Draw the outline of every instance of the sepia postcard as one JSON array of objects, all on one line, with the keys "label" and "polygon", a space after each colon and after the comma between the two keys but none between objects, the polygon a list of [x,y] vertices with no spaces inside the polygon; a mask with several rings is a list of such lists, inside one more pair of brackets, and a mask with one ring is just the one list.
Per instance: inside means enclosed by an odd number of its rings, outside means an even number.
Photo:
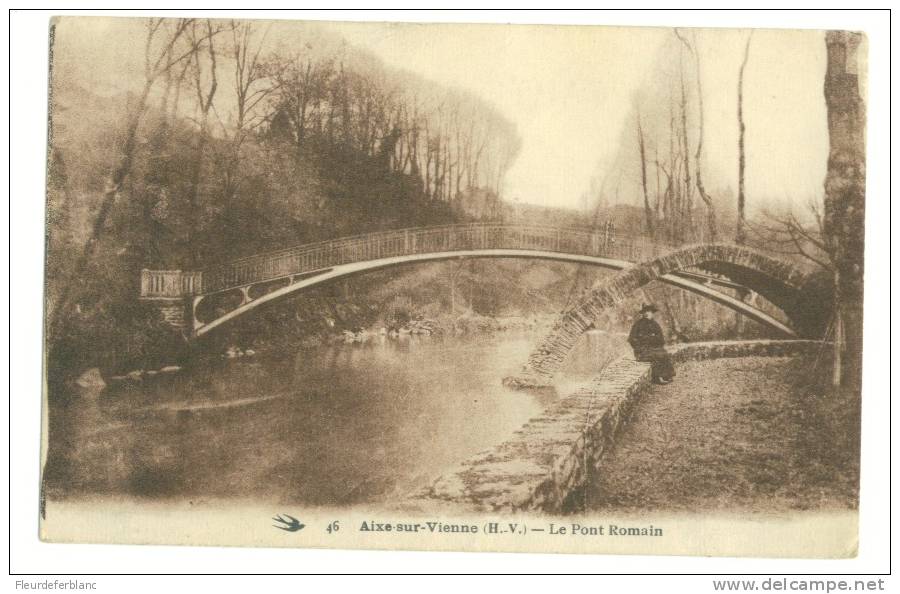
[{"label": "sepia postcard", "polygon": [[50,20],[43,413],[40,537],[49,542],[819,558],[855,557],[858,548],[867,63],[866,35],[849,31],[291,21],[69,16]]}]

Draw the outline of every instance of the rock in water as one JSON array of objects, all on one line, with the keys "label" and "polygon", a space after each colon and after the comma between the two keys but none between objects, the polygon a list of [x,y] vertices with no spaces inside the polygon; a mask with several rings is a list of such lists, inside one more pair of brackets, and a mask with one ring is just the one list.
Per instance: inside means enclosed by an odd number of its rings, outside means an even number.
[{"label": "rock in water", "polygon": [[98,368],[90,368],[83,373],[76,381],[77,386],[84,388],[103,389],[106,387],[106,383],[103,378],[101,373]]}]

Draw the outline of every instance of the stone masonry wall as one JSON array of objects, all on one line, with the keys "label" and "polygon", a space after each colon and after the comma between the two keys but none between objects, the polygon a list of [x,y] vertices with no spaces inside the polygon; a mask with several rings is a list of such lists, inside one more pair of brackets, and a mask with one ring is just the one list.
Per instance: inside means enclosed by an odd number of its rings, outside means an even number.
[{"label": "stone masonry wall", "polygon": [[[518,430],[511,439],[462,463],[460,467],[408,498],[402,505],[403,509],[427,511],[447,507],[457,513],[530,511],[561,512],[569,495],[585,484],[589,469],[597,467],[635,403],[650,384],[649,364],[635,361],[630,355],[617,359],[586,387],[563,399]],[[821,346],[820,342],[801,340],[784,341],[740,341],[684,344],[669,348],[675,361],[750,356],[782,356],[809,352]]]},{"label": "stone masonry wall", "polygon": [[188,323],[186,315],[186,307],[184,299],[154,299],[152,301],[155,307],[159,310],[164,322],[180,330],[184,329],[188,327]]}]

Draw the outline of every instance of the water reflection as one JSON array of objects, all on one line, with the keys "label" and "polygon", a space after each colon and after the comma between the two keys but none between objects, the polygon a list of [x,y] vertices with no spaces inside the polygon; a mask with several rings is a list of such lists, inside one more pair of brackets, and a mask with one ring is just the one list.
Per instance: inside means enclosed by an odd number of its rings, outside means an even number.
[{"label": "water reflection", "polygon": [[[485,338],[410,338],[335,345],[287,356],[207,362],[183,373],[110,388],[99,395],[74,394],[53,412],[50,431],[55,453],[48,467],[48,495],[53,498],[109,494],[150,498],[248,497],[272,502],[341,505],[389,500],[428,482],[471,455],[498,444],[557,399],[557,392],[523,393],[502,387],[501,378],[517,371],[533,347],[537,337],[533,333]],[[563,391],[590,378],[616,341],[590,332],[572,356]]]}]

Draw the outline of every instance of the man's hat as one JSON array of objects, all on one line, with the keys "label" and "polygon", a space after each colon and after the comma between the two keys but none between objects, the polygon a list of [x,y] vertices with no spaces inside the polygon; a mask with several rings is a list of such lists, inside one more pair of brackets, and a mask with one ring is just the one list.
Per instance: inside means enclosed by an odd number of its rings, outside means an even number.
[{"label": "man's hat", "polygon": [[642,313],[649,312],[658,312],[658,308],[653,304],[643,304],[643,305],[639,313],[644,314]]}]

